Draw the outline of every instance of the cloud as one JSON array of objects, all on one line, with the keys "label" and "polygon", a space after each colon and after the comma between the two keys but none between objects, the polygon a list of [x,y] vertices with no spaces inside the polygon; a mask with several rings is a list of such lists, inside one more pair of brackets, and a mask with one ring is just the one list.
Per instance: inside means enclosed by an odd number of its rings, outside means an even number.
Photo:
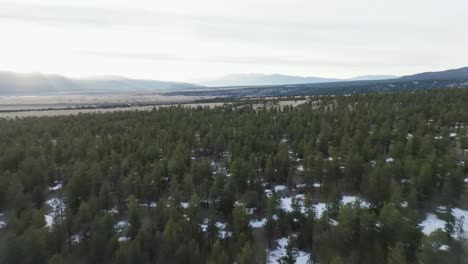
[{"label": "cloud", "polygon": [[421,26],[394,23],[390,24],[376,23],[359,23],[347,22],[333,23],[298,20],[294,18],[290,18],[278,17],[274,19],[259,19],[245,18],[240,15],[231,17],[211,15],[193,15],[130,9],[106,8],[44,4],[25,4],[5,3],[0,10],[0,19],[4,19],[36,23],[77,25],[88,26],[101,26],[124,27],[153,29],[164,26],[167,27],[186,27],[210,30],[222,30],[227,31],[239,29],[250,31],[253,29],[264,30],[279,32],[286,30],[292,32],[301,31],[316,32],[320,31],[331,32],[368,31],[386,31],[384,32],[398,31],[421,30]]},{"label": "cloud", "polygon": [[176,61],[200,63],[244,64],[245,65],[275,65],[309,67],[358,67],[375,66],[379,67],[386,66],[397,66],[402,64],[409,65],[419,65],[422,60],[434,60],[440,57],[433,54],[423,53],[409,54],[406,52],[401,52],[387,51],[382,53],[388,54],[388,56],[380,56],[376,53],[372,55],[357,54],[345,58],[337,56],[331,56],[328,58],[318,57],[316,58],[304,56],[290,56],[286,55],[280,56],[200,56],[183,56],[166,53],[138,52],[118,52],[96,51],[69,51],[79,55],[137,60],[160,61]]},{"label": "cloud", "polygon": [[[36,70],[63,71],[67,68],[73,75],[92,74],[106,74],[110,72],[139,75],[143,72],[148,76],[155,74],[175,76],[184,75],[199,76],[247,71],[254,72],[279,72],[291,74],[307,74],[311,72],[326,76],[344,76],[386,72],[399,75],[435,68],[444,68],[465,63],[468,55],[464,48],[468,39],[463,27],[466,17],[453,11],[465,9],[442,4],[443,10],[437,5],[421,5],[422,0],[409,3],[398,0],[394,3],[383,5],[370,0],[354,2],[330,1],[279,1],[221,0],[194,2],[185,1],[192,7],[175,3],[168,9],[168,1],[121,1],[85,0],[75,3],[58,0],[19,0],[24,4],[2,2],[0,10],[0,27],[3,35],[0,67],[20,69],[34,66]],[[127,5],[132,8],[119,7],[116,2]],[[121,58],[126,63],[113,63]],[[25,5],[24,1],[36,2]]]}]

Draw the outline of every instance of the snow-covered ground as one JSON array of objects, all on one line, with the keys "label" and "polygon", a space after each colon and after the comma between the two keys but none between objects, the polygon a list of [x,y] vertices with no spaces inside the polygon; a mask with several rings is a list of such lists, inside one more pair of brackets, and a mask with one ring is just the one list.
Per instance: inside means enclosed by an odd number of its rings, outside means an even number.
[{"label": "snow-covered ground", "polygon": [[435,214],[431,213],[427,213],[429,214],[426,214],[426,218],[424,221],[420,223],[421,228],[422,226],[422,231],[425,235],[429,235],[434,231],[438,229],[444,229],[446,222],[438,218]]},{"label": "snow-covered ground", "polygon": [[49,187],[49,190],[52,191],[56,191],[62,189],[63,184],[60,182],[55,182],[54,184],[56,185]]},{"label": "snow-covered ground", "polygon": [[440,245],[438,249],[442,251],[447,251],[451,248],[447,245],[443,244],[444,245]]},{"label": "snow-covered ground", "polygon": [[[215,225],[218,230],[218,237],[222,239],[228,238],[232,236],[232,232],[226,230],[227,224],[222,222],[216,222]],[[207,232],[209,219],[205,218],[202,224],[200,224],[201,231],[203,232]]]},{"label": "snow-covered ground", "polygon": [[267,219],[265,218],[261,218],[263,219],[258,219],[250,220],[249,225],[253,228],[260,228],[266,225],[267,221]]},{"label": "snow-covered ground", "polygon": [[118,238],[118,242],[125,242],[129,240],[129,237],[123,236]]},{"label": "snow-covered ground", "polygon": [[72,235],[71,240],[73,243],[78,243],[76,244],[80,243],[81,239],[81,236],[78,234],[74,234],[76,235]]},{"label": "snow-covered ground", "polygon": [[129,222],[126,220],[122,220],[118,222],[114,225],[114,228],[117,230],[115,231],[121,232],[126,228],[129,226]]},{"label": "snow-covered ground", "polygon": [[0,213],[0,229],[2,229],[6,227],[7,223],[5,219],[4,218],[4,213]]},{"label": "snow-covered ground", "polygon": [[326,209],[326,204],[324,203],[319,203],[314,205],[314,209],[317,217],[320,218],[321,218]]},{"label": "snow-covered ground", "polygon": [[286,186],[284,185],[278,185],[274,187],[275,192],[283,191],[286,190]]},{"label": "snow-covered ground", "polygon": [[[275,249],[267,250],[267,263],[270,264],[280,263],[280,259],[284,256],[286,255],[286,247],[288,243],[288,239],[286,238],[282,238],[277,240],[276,241],[278,245]],[[296,264],[307,264],[310,257],[310,254],[303,251],[296,250]]]},{"label": "snow-covered ground", "polygon": [[[362,199],[356,196],[343,196],[342,199],[342,204],[355,203],[355,202],[359,203],[361,207],[365,208],[369,208],[370,204]],[[283,197],[280,201],[280,208],[284,211],[289,213],[293,211],[292,204],[293,197]],[[317,217],[321,217],[326,208],[326,204],[324,203],[318,203],[313,205],[314,209],[316,212]],[[294,197],[297,200],[300,207],[300,210],[303,214],[307,211],[305,207],[303,202],[304,200],[304,196],[303,194],[299,194]]]},{"label": "snow-covered ground", "polygon": [[[432,213],[428,213],[423,221],[419,224],[422,228],[422,232],[426,235],[430,235],[433,232],[438,229],[440,229],[444,230],[446,222],[446,221],[443,220],[437,217],[437,215]],[[468,230],[468,211],[458,208],[453,208],[452,211],[452,215],[458,220],[464,218],[463,227],[465,231],[465,237],[467,237],[468,239],[468,232],[465,230]],[[443,207],[439,207],[438,209],[439,211],[443,209]]]},{"label": "snow-covered ground", "polygon": [[65,210],[65,206],[64,201],[58,198],[52,198],[48,200],[47,199],[46,204],[51,208],[50,213],[44,215],[46,223],[46,226],[49,227],[49,228],[53,226],[54,220],[55,217]]},{"label": "snow-covered ground", "polygon": [[[280,206],[282,210],[289,213],[293,211],[292,204],[293,197],[284,197],[282,198],[281,199]],[[301,212],[303,207],[303,206],[299,203],[299,204],[301,207]],[[298,202],[300,202],[300,201],[298,199]]]},{"label": "snow-covered ground", "polygon": [[369,208],[370,206],[370,204],[362,199],[356,196],[343,196],[342,198],[342,202],[343,204],[354,203],[359,203],[361,207],[365,208]]},{"label": "snow-covered ground", "polygon": [[321,187],[321,183],[316,182],[315,184],[314,182],[312,186],[316,188],[320,188]]}]

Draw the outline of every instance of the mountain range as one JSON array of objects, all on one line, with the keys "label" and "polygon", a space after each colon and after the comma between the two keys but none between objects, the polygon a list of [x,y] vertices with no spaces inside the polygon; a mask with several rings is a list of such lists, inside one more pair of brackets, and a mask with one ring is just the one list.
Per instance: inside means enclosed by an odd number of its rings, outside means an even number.
[{"label": "mountain range", "polygon": [[94,92],[118,92],[141,91],[163,91],[185,89],[195,89],[201,87],[193,84],[178,82],[171,82],[151,80],[132,79],[116,76],[105,76],[82,79],[76,79],[68,78],[58,75],[49,75],[38,73],[34,73],[22,74],[10,72],[0,72],[0,94],[28,94],[51,93],[71,93]]},{"label": "mountain range", "polygon": [[468,67],[444,71],[419,73],[418,74],[399,77],[388,75],[369,75],[346,79],[323,78],[317,77],[304,77],[275,74],[271,75],[259,74],[241,74],[229,75],[219,79],[202,82],[197,84],[151,80],[133,79],[116,76],[105,76],[82,79],[74,79],[65,77],[58,75],[50,75],[38,73],[34,73],[22,74],[4,71],[0,73],[0,95],[16,95],[56,93],[112,92],[154,91],[165,92],[187,90],[199,90],[200,88],[209,89],[210,87],[255,86],[291,85],[306,84],[319,84],[340,83],[340,87],[348,84],[354,86],[359,85],[364,81],[390,81],[394,82],[403,81],[444,80],[468,80]]},{"label": "mountain range", "polygon": [[223,77],[216,79],[199,82],[198,84],[210,87],[235,86],[247,86],[270,85],[302,84],[313,83],[342,82],[340,81],[370,80],[376,80],[391,79],[398,78],[397,76],[389,75],[368,75],[345,79],[330,78],[312,77],[293,76],[289,75],[273,74],[270,75],[264,74],[249,73],[251,74],[237,74],[227,75]]}]

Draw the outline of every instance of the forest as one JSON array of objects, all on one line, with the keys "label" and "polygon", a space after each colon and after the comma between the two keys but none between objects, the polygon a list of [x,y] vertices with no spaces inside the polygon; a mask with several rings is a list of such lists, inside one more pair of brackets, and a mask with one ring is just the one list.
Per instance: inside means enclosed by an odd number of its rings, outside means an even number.
[{"label": "forest", "polygon": [[175,106],[144,111],[80,114],[75,116],[33,117],[0,120],[0,263],[74,264],[83,263],[239,263],[333,263],[385,263],[392,264],[415,263],[468,263],[468,129],[468,88],[343,95],[329,95],[301,97],[306,102],[296,106],[279,106],[278,98],[237,100],[212,108]]}]

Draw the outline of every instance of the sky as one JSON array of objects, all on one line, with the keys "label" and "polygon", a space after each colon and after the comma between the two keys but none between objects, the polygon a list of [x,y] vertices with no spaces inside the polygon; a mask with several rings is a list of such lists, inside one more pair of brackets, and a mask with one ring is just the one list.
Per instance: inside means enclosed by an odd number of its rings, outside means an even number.
[{"label": "sky", "polygon": [[462,0],[283,0],[82,0],[0,0],[0,71],[55,73],[71,77],[82,77],[110,75],[150,79],[194,82],[218,77],[229,74],[248,73],[280,74],[342,78],[372,74],[406,75],[424,71],[440,70],[468,66],[468,1]]}]

